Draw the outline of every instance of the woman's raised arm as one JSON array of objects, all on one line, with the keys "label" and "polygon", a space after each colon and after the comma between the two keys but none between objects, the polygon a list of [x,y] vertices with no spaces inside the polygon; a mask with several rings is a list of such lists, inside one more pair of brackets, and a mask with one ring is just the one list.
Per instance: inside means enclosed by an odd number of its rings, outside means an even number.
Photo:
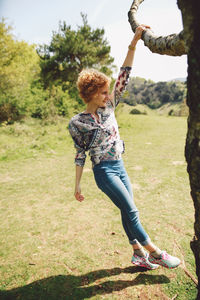
[{"label": "woman's raised arm", "polygon": [[137,42],[139,41],[142,35],[142,33],[146,28],[150,28],[149,26],[145,25],[141,25],[137,27],[137,28],[133,38],[129,46],[128,47],[128,51],[123,64],[120,70],[118,77],[116,81],[112,92],[110,96],[110,99],[115,107],[118,105],[120,97],[126,86],[128,82],[128,80],[132,65],[133,65],[134,55],[136,47]]},{"label": "woman's raised arm", "polygon": [[150,26],[145,25],[141,25],[136,28],[136,31],[132,40],[129,46],[128,47],[128,51],[126,57],[122,66],[123,67],[132,67],[133,63],[134,55],[136,47],[137,42],[141,39],[142,33],[146,28],[150,28]]}]

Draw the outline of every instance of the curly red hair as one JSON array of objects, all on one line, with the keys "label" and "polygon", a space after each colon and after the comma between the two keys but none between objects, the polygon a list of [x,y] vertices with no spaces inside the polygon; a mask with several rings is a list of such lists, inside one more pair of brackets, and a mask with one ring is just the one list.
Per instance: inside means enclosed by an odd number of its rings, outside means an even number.
[{"label": "curly red hair", "polygon": [[93,95],[96,95],[94,94],[98,93],[99,89],[105,86],[106,85],[110,85],[110,78],[105,75],[105,74],[94,69],[85,69],[81,71],[78,77],[77,83],[77,87],[79,91],[80,96],[83,100],[86,103],[90,102]]}]

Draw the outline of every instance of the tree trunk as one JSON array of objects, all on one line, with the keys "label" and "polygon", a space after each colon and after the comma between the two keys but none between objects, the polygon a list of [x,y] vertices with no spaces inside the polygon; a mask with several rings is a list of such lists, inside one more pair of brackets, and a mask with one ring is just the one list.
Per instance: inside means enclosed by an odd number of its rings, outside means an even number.
[{"label": "tree trunk", "polygon": [[[187,48],[184,39],[184,31],[182,31],[178,34],[172,34],[165,37],[155,35],[152,30],[148,29],[143,33],[142,38],[143,42],[144,41],[145,46],[147,46],[153,53],[164,54],[172,56],[180,56],[184,54],[187,54]],[[128,14],[129,18],[129,22],[132,28],[132,29],[134,33],[136,28],[139,24],[140,25],[136,19],[136,15],[139,5],[145,0],[134,0]]]},{"label": "tree trunk", "polygon": [[[167,37],[157,37],[150,31],[146,31],[142,38],[144,40],[145,44],[152,52],[170,55],[177,55],[188,54],[188,67],[187,90],[187,104],[189,108],[188,129],[186,140],[185,153],[187,164],[187,170],[189,174],[191,192],[191,196],[193,200],[195,209],[194,237],[191,243],[191,248],[194,254],[196,263],[196,272],[198,279],[198,294],[197,299],[200,299],[200,20],[199,16],[200,8],[200,0],[178,0],[178,5],[182,13],[184,32],[182,32],[178,35],[171,35]],[[135,17],[138,7],[144,0],[134,0],[129,13],[129,21],[134,32],[136,28],[139,24]]]},{"label": "tree trunk", "polygon": [[187,171],[188,169],[191,189],[191,195],[194,203],[195,211],[195,219],[194,228],[195,234],[193,240],[191,243],[191,248],[194,254],[196,263],[196,272],[198,279],[198,294],[197,299],[200,299],[200,21],[199,17],[200,7],[200,2],[196,0],[178,0],[178,5],[181,10],[182,14],[186,42],[188,47],[188,67],[187,90],[187,105],[189,106],[188,129],[186,141],[185,154],[188,166]]}]

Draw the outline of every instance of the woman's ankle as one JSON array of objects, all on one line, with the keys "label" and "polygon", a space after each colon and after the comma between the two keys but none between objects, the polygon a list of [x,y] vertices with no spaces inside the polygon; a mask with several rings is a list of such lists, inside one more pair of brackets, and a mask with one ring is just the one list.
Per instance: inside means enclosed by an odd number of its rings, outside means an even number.
[{"label": "woman's ankle", "polygon": [[160,250],[158,247],[151,242],[150,243],[144,246],[146,250],[150,253],[157,251],[157,249]]},{"label": "woman's ankle", "polygon": [[134,250],[134,254],[136,254],[138,256],[142,257],[146,256],[146,252],[145,251],[142,247],[138,249],[132,249]]}]

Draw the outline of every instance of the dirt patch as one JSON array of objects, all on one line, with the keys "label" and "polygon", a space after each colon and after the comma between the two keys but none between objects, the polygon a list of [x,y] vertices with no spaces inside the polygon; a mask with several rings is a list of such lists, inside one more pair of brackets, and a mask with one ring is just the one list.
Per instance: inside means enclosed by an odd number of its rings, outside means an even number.
[{"label": "dirt patch", "polygon": [[92,170],[88,168],[84,168],[83,171],[84,173],[89,172],[93,171]]},{"label": "dirt patch", "polygon": [[143,167],[141,166],[135,166],[134,165],[133,170],[137,170],[138,171],[143,170]]},{"label": "dirt patch", "polygon": [[156,285],[155,287],[154,285],[154,288],[145,289],[141,289],[140,293],[137,298],[143,300],[170,300],[172,299],[168,297],[162,290],[160,286]]},{"label": "dirt patch", "polygon": [[185,161],[174,161],[173,160],[172,165],[176,165],[174,166],[179,165],[184,165],[185,163]]},{"label": "dirt patch", "polygon": [[161,179],[160,179],[156,177],[152,177],[149,179],[149,183],[155,185],[160,184],[162,182]]},{"label": "dirt patch", "polygon": [[2,183],[6,183],[14,180],[12,177],[8,176],[1,176],[0,179],[1,184]]},{"label": "dirt patch", "polygon": [[141,188],[141,186],[139,184],[135,183],[133,183],[132,186],[133,190],[140,190]]}]

